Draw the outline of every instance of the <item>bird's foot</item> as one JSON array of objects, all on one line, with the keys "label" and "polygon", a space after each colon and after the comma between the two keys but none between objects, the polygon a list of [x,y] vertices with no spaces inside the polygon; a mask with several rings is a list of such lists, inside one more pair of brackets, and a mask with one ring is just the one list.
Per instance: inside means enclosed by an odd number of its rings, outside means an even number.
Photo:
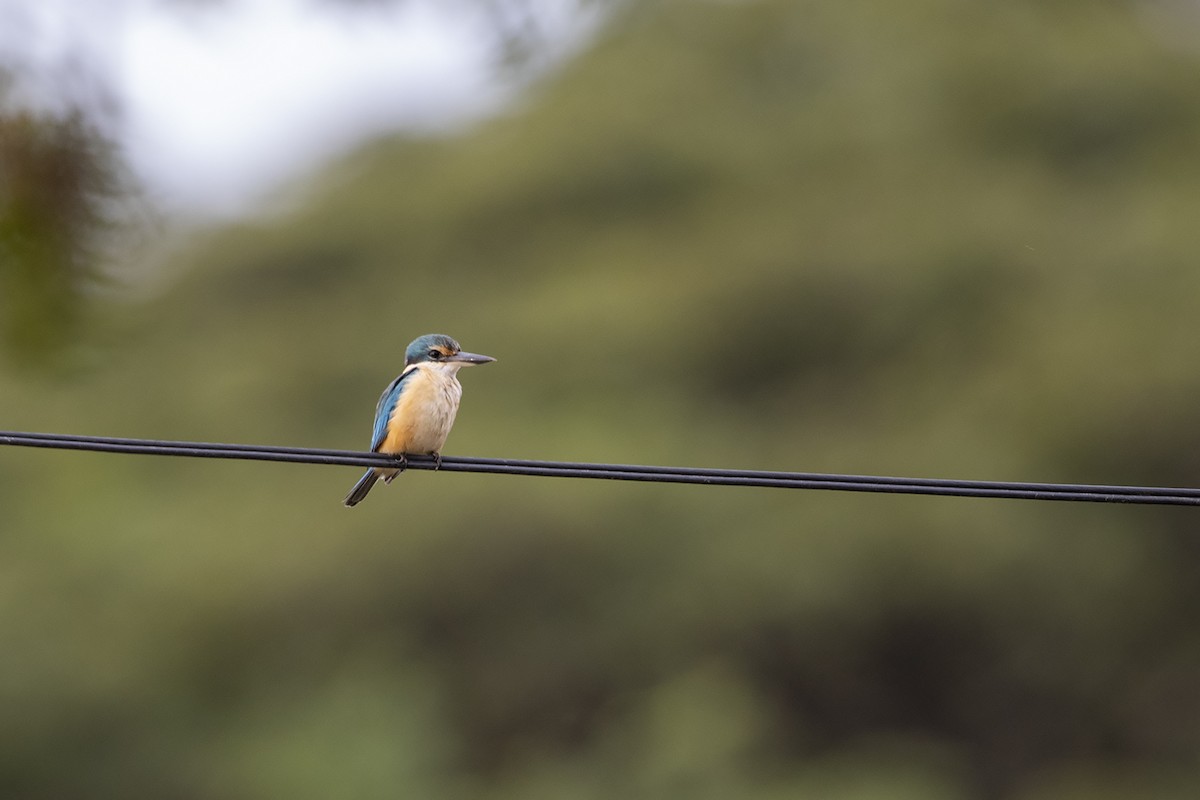
[{"label": "bird's foot", "polygon": [[442,462],[442,457],[439,451],[435,451],[431,453],[434,460],[434,471],[440,470]]},{"label": "bird's foot", "polygon": [[395,477],[403,472],[407,469],[408,465],[407,457],[404,453],[400,453],[393,456],[398,463],[398,468],[383,477],[385,484],[390,484]]}]

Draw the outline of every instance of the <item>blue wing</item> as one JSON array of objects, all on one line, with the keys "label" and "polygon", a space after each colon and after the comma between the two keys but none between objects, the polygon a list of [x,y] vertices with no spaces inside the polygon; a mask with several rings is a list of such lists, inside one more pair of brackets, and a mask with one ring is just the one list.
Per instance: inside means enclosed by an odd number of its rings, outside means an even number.
[{"label": "blue wing", "polygon": [[386,438],[388,422],[399,398],[404,390],[407,379],[415,372],[415,368],[410,367],[388,385],[382,394],[377,405],[372,438],[371,450],[376,451]]}]

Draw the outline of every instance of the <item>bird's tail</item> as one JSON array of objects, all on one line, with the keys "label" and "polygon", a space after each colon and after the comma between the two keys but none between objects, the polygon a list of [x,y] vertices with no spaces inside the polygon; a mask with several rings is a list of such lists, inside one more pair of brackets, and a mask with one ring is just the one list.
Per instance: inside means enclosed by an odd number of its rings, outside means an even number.
[{"label": "bird's tail", "polygon": [[379,474],[373,469],[368,469],[350,491],[344,500],[345,507],[353,507],[364,499],[375,484],[379,478]]}]

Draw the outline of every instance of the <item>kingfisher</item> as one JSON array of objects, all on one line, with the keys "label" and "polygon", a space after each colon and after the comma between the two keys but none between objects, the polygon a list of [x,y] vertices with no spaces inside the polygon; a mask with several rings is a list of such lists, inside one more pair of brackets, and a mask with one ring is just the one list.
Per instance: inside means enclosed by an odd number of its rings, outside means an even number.
[{"label": "kingfisher", "polygon": [[[462,388],[457,377],[459,368],[496,361],[492,357],[462,351],[458,342],[443,334],[427,334],[417,338],[407,347],[403,372],[384,389],[377,406],[370,451],[398,455],[403,463],[405,454],[431,454],[440,465],[440,451],[451,429],[460,403]],[[389,484],[403,468],[373,468],[367,470],[345,498],[344,505],[350,508],[362,501],[380,478]]]}]

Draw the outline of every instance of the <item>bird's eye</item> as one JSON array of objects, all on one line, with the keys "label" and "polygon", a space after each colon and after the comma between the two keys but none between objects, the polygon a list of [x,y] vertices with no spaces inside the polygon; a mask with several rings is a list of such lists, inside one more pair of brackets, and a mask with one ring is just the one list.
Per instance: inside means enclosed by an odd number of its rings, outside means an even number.
[{"label": "bird's eye", "polygon": [[442,357],[442,353],[434,348],[429,351],[429,357],[433,360],[437,360]]}]

